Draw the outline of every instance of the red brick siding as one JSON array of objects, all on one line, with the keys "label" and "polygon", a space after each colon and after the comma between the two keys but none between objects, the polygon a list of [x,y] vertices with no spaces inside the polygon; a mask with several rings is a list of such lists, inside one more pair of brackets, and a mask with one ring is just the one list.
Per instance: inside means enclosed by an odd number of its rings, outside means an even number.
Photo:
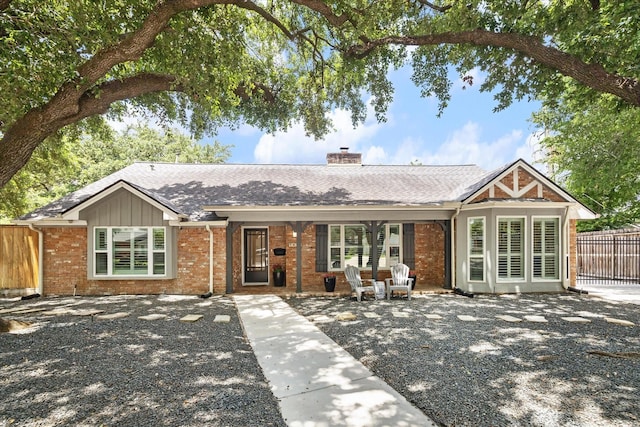
[{"label": "red brick siding", "polygon": [[[204,228],[183,228],[177,232],[177,279],[111,280],[91,280],[87,278],[87,230],[83,228],[44,228],[44,294],[69,295],[140,294],[199,294],[209,291],[209,233]],[[214,230],[214,234],[223,242],[221,248],[214,245],[214,253],[218,252],[224,254],[224,230]],[[222,270],[217,277],[224,288],[224,278],[218,277],[225,272]],[[224,263],[225,255],[220,258]]]},{"label": "red brick siding", "polygon": [[[286,281],[285,282],[287,286],[295,285],[294,279],[295,277],[295,272],[292,265],[295,263],[295,250],[291,251],[288,247],[287,242],[287,234],[291,235],[291,231],[290,227],[284,226],[270,226],[268,231],[269,243],[269,267],[273,268],[277,263],[283,266],[285,270]],[[276,248],[283,248],[287,251],[285,256],[276,256],[272,250]],[[273,280],[271,272],[269,272],[269,285],[273,285]]]},{"label": "red brick siding", "polygon": [[546,186],[543,186],[543,198],[554,202],[563,202],[567,200]]},{"label": "red brick siding", "polygon": [[576,286],[577,274],[577,220],[571,219],[569,223],[569,240],[570,244],[569,249],[569,262],[570,282],[571,286]]},{"label": "red brick siding", "polygon": [[213,228],[212,230],[214,238],[214,247],[213,251],[214,255],[214,293],[221,294],[226,292],[226,264],[227,260],[226,249],[226,228]]},{"label": "red brick siding", "polygon": [[416,275],[416,290],[420,290],[421,286],[430,285],[444,286],[445,278],[445,232],[439,224],[430,223],[428,224],[415,224]]},{"label": "red brick siding", "polygon": [[177,246],[177,277],[175,285],[177,291],[171,293],[188,294],[201,294],[209,291],[209,275],[210,267],[209,260],[210,238],[209,233],[205,228],[195,227],[184,227],[178,231]]},{"label": "red brick siding", "polygon": [[484,201],[488,199],[489,199],[489,190],[485,190],[485,191],[481,193],[470,202],[472,203],[476,203]]},{"label": "red brick siding", "polygon": [[87,228],[61,228],[43,228],[43,237],[44,249],[43,264],[44,284],[43,289],[45,294],[68,295],[73,295],[75,289],[77,294],[85,294],[87,290]]},{"label": "red brick siding", "polygon": [[[87,230],[83,228],[45,228],[43,264],[45,280],[44,285],[44,294],[73,295],[80,295],[125,294],[199,294],[209,291],[209,232],[203,228],[185,228],[177,230],[177,278],[165,280],[87,280]],[[415,235],[417,283],[416,290],[428,286],[443,286],[445,278],[444,263],[445,233],[438,223],[415,224]],[[269,230],[270,248],[283,247],[287,249],[286,256],[274,257],[272,250],[270,254],[272,264],[276,262],[284,264],[287,272],[287,291],[296,290],[296,239],[290,226],[270,226]],[[306,292],[324,292],[323,277],[325,273],[315,271],[316,231],[314,225],[309,225],[302,234],[302,289]],[[226,228],[213,228],[214,244],[214,293],[226,293]],[[242,232],[240,227],[233,235],[233,287],[236,292],[242,289],[241,240]],[[570,282],[575,285],[576,275],[576,220],[571,220],[570,225]],[[350,288],[343,274],[337,273],[336,292],[348,292]],[[383,280],[389,276],[388,269],[378,271],[378,279]],[[363,278],[370,278],[372,273],[363,271]]]}]

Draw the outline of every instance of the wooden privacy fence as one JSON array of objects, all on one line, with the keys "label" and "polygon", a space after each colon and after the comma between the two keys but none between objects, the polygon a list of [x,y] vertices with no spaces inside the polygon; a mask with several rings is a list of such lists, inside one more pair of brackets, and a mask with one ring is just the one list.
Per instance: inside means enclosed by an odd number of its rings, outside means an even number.
[{"label": "wooden privacy fence", "polygon": [[577,255],[578,279],[584,281],[603,284],[611,284],[623,282],[640,284],[640,232],[636,230],[616,230],[596,232],[579,233],[577,237]]},{"label": "wooden privacy fence", "polygon": [[19,290],[29,288],[37,288],[38,284],[39,258],[38,233],[26,227],[6,225],[0,225],[0,292],[5,294],[18,293]]}]

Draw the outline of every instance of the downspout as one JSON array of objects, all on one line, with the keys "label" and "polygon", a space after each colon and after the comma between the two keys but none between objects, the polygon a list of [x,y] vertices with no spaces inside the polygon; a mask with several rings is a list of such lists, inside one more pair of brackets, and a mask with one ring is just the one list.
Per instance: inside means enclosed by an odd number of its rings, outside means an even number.
[{"label": "downspout", "polygon": [[43,296],[43,289],[44,271],[43,260],[44,256],[43,251],[44,253],[43,246],[43,233],[41,229],[34,227],[32,223],[29,223],[29,229],[38,233],[38,280],[37,293]]},{"label": "downspout", "polygon": [[205,227],[209,234],[209,293],[213,293],[213,277],[214,272],[213,263],[214,259],[213,258],[214,253],[213,252],[213,231],[208,223]]},{"label": "downspout", "polygon": [[565,210],[564,220],[563,227],[563,238],[565,266],[566,270],[563,276],[562,281],[562,285],[566,291],[569,287],[570,267],[570,259],[569,228],[569,214],[570,206],[567,206]]},{"label": "downspout", "polygon": [[450,232],[451,240],[450,244],[451,252],[451,285],[452,289],[457,289],[456,282],[456,258],[455,254],[456,250],[455,241],[456,231],[455,222],[459,214],[461,208],[457,207],[455,212],[451,218],[451,234]]}]

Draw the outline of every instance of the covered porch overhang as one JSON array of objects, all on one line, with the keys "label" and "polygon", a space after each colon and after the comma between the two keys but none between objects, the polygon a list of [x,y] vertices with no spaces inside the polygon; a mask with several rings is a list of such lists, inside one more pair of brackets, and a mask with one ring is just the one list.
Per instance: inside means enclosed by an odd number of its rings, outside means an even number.
[{"label": "covered porch overhang", "polygon": [[357,221],[363,220],[372,221],[420,221],[449,220],[460,204],[458,203],[444,203],[429,205],[401,205],[373,206],[365,205],[331,206],[318,205],[310,206],[297,206],[293,205],[281,206],[204,206],[202,210],[214,212],[217,216],[227,218],[231,222],[281,222],[302,221],[306,222]]}]

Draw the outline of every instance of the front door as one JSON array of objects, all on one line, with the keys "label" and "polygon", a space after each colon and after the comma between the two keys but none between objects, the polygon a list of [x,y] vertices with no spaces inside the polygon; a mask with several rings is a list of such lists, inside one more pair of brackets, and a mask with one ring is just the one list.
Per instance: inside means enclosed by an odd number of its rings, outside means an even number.
[{"label": "front door", "polygon": [[267,285],[269,280],[268,261],[268,228],[244,228],[244,284],[251,285]]}]

